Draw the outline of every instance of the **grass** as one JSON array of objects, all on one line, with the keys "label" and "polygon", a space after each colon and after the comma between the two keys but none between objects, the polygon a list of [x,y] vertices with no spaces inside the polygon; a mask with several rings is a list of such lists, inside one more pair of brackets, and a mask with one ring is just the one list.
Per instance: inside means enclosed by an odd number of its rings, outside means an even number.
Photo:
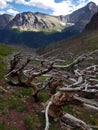
[{"label": "grass", "polygon": [[94,113],[96,112],[91,110],[85,109],[84,108],[80,111],[82,111],[82,115],[81,113],[78,113],[75,115],[84,121],[88,124],[92,124],[93,125],[98,126],[98,113]]},{"label": "grass", "polygon": [[23,112],[27,110],[26,109],[24,102],[19,98],[16,98],[11,96],[11,97],[8,98],[8,109],[11,110],[15,109],[15,110],[19,112]]},{"label": "grass", "polygon": [[33,117],[35,116],[31,115],[28,114],[24,116],[23,121],[26,126],[27,130],[33,130],[38,126],[39,120],[37,116]]},{"label": "grass", "polygon": [[[5,99],[1,96],[0,97],[0,110],[3,115],[7,114],[6,109],[6,103]],[[2,94],[1,92],[0,94]]]},{"label": "grass", "polygon": [[14,51],[14,49],[6,45],[0,45],[0,79],[3,79],[5,71],[5,67],[6,67],[5,63],[3,61],[5,57],[13,53]]},{"label": "grass", "polygon": [[4,75],[5,70],[5,66],[6,66],[1,60],[0,65],[0,79],[2,79]]},{"label": "grass", "polygon": [[0,58],[2,56],[3,57],[11,54],[12,52],[13,54],[14,49],[6,45],[0,45]]},{"label": "grass", "polygon": [[71,114],[73,113],[73,106],[71,105],[65,105],[64,107],[64,111]]},{"label": "grass", "polygon": [[34,128],[32,117],[30,115],[26,115],[23,120],[25,124],[27,129],[29,130],[33,130]]},{"label": "grass", "polygon": [[49,95],[48,97],[47,92],[41,91],[39,94],[40,102],[45,102],[49,99]]},{"label": "grass", "polygon": [[[50,45],[42,49],[38,50],[38,54],[44,54],[42,55],[46,54],[45,57],[49,57],[51,56],[55,57],[55,56],[59,58],[59,57],[65,59],[69,57],[72,52],[73,55],[72,56],[80,55],[81,54],[85,52],[85,53],[91,51],[96,50],[94,49],[98,49],[98,31],[91,31],[93,32],[83,33],[82,33],[69,39],[61,40],[63,41],[58,42],[55,44]],[[55,50],[53,51],[51,52],[51,50]],[[49,53],[50,51],[51,53]]]},{"label": "grass", "polygon": [[0,130],[19,130],[15,127],[17,126],[8,126],[7,122],[3,120],[0,124]]},{"label": "grass", "polygon": [[19,97],[20,97],[20,98],[25,96],[26,97],[31,96],[33,92],[32,88],[29,89],[25,88],[21,88],[19,91],[15,92],[13,92],[13,94],[16,98]]},{"label": "grass", "polygon": [[4,103],[0,104],[0,109],[2,114],[5,114],[6,112],[6,105],[7,104]]}]

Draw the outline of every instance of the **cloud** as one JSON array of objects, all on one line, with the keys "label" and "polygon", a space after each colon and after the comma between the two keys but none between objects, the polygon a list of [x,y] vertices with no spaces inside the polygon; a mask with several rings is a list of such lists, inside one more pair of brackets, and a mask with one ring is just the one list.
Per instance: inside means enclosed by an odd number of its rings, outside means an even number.
[{"label": "cloud", "polygon": [[77,5],[73,4],[73,0],[63,0],[60,2],[55,2],[55,0],[35,0],[37,1],[33,0],[26,1],[24,0],[16,0],[16,3],[19,4],[23,4],[29,6],[37,7],[40,8],[48,10],[47,9],[53,10],[52,11],[53,13],[51,14],[56,15],[63,15],[73,12],[73,11],[82,7],[89,1],[87,0],[76,0],[77,4],[75,4]]},{"label": "cloud", "polygon": [[9,8],[13,8],[13,6],[12,2],[14,2],[14,4],[18,4],[27,6],[31,6],[32,8],[35,7],[43,9],[47,11],[48,9],[51,10],[52,14],[51,12],[51,15],[65,15],[71,13],[76,10],[84,6],[89,2],[92,1],[96,3],[97,4],[98,4],[98,0],[62,0],[58,2],[57,2],[54,0],[27,0],[29,1],[25,0],[0,0],[0,7],[1,11],[0,12],[2,12],[2,9],[5,9],[10,12],[14,14],[15,14],[19,11],[16,11],[12,9]]},{"label": "cloud", "polygon": [[19,13],[19,12],[13,9],[9,9],[6,11],[8,14],[15,15]]},{"label": "cloud", "polygon": [[13,0],[6,0],[6,2],[13,2]]},{"label": "cloud", "polygon": [[8,5],[6,1],[4,0],[0,0],[0,9],[3,9],[7,7]]},{"label": "cloud", "polygon": [[76,10],[83,7],[84,6],[88,3],[88,0],[76,0],[75,4],[73,4],[73,1],[75,0],[64,0],[61,2],[57,3],[55,2],[53,7],[52,5],[53,11],[53,13],[51,14],[56,15],[65,15],[71,13]]},{"label": "cloud", "polygon": [[23,4],[26,5],[26,3],[29,3],[24,0],[15,0],[15,2],[19,4]]},{"label": "cloud", "polygon": [[27,1],[23,0],[16,0],[14,1],[18,4],[22,4],[30,6],[34,6],[40,8],[47,9],[51,9],[55,2],[53,1],[55,0],[31,0]]},{"label": "cloud", "polygon": [[0,15],[4,14],[6,12],[4,11],[0,11]]},{"label": "cloud", "polygon": [[8,7],[10,4],[8,4],[14,1],[12,0],[0,0],[0,9],[4,9]]},{"label": "cloud", "polygon": [[67,1],[63,1],[59,3],[55,3],[54,5],[56,6],[53,6],[53,13],[51,14],[56,15],[64,15],[72,12],[73,8],[74,8],[73,5],[72,5],[70,0],[65,0]]},{"label": "cloud", "polygon": [[18,12],[19,14],[19,12],[13,9],[11,8],[13,8],[12,5],[11,5],[14,0],[0,0],[0,14],[8,13],[9,14],[16,15]]},{"label": "cloud", "polygon": [[97,4],[98,6],[98,0],[89,0],[89,3],[91,1]]}]

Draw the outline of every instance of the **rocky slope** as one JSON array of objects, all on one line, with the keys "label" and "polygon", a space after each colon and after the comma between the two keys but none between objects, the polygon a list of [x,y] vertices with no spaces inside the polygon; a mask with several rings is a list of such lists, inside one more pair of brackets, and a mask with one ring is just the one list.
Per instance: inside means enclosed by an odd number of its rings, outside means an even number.
[{"label": "rocky slope", "polygon": [[13,18],[13,16],[6,14],[2,14],[4,15],[0,15],[0,29],[4,29],[9,23]]}]

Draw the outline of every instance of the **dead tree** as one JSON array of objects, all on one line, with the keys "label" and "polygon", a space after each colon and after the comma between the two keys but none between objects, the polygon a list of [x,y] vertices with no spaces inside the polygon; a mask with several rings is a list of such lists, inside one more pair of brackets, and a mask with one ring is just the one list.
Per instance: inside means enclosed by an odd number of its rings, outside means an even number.
[{"label": "dead tree", "polygon": [[[35,68],[33,67],[30,69],[26,68],[27,66],[31,61],[31,59],[27,59],[27,61],[23,64],[20,65],[20,63],[18,57],[16,59],[16,55],[10,63],[10,67],[9,71],[5,76],[5,78],[6,82],[10,84],[11,85],[16,86],[29,88],[33,88],[34,92],[33,96],[36,101],[38,100],[38,92],[42,89],[38,89],[37,85],[32,81],[35,79],[35,78],[40,76],[49,72],[53,69],[54,69],[54,62],[44,65],[41,63],[41,66]],[[10,78],[16,78],[17,82],[14,82],[13,79]],[[24,77],[25,75],[26,79],[24,81]],[[19,67],[18,65],[19,63]]]},{"label": "dead tree", "polygon": [[[98,102],[96,102],[90,99],[87,99],[83,97],[85,94],[94,93],[98,92],[98,91],[94,91],[94,90],[90,88],[91,89],[86,88],[85,90],[84,86],[79,86],[81,87],[74,87],[76,88],[70,87],[66,87],[60,88],[58,92],[51,97],[45,104],[45,108],[43,109],[45,109],[46,121],[46,126],[45,130],[48,130],[49,126],[49,122],[47,121],[48,115],[54,118],[55,119],[61,121],[59,120],[67,119],[74,122],[75,124],[76,122],[76,125],[80,127],[84,130],[91,130],[91,128],[82,121],[65,112],[64,113],[63,107],[66,105],[70,105],[68,104],[75,105],[81,105],[81,106],[83,105],[94,110],[98,111]],[[82,92],[82,96],[81,98],[81,94]],[[48,126],[47,124],[48,122]]]},{"label": "dead tree", "polygon": [[47,82],[45,86],[46,88],[48,85],[50,95],[52,95],[56,93],[56,89],[60,87],[64,86],[64,82],[67,77],[64,77],[64,76],[57,73],[50,75],[50,77],[51,78],[47,79],[46,83]]},{"label": "dead tree", "polygon": [[[67,68],[67,67],[72,69],[74,71],[71,71],[72,73],[67,79],[70,84],[67,84],[61,88],[58,88],[57,94],[56,92],[45,104],[44,107],[45,111],[46,123],[45,130],[48,130],[49,128],[49,119],[48,115],[59,121],[61,121],[65,119],[67,119],[73,122],[78,126],[82,128],[80,129],[87,130],[92,130],[89,125],[88,125],[84,122],[82,120],[78,119],[75,117],[67,113],[63,110],[63,107],[70,104],[74,106],[75,105],[86,106],[84,107],[90,108],[96,111],[98,111],[98,102],[97,102],[91,99],[94,99],[96,94],[98,93],[98,80],[96,79],[98,72],[98,65],[89,66],[89,67],[80,70],[76,65],[77,65],[85,60],[94,53],[98,51],[94,51],[85,56],[78,58],[70,64],[65,66],[55,66],[56,68],[60,68],[64,67]],[[94,96],[91,97],[91,95],[92,95]],[[89,98],[90,97],[90,100]]]},{"label": "dead tree", "polygon": [[20,53],[16,53],[15,56],[14,54],[12,60],[10,60],[10,67],[9,72],[10,72],[15,69],[18,63],[19,63],[20,57]]},{"label": "dead tree", "polygon": [[[5,80],[9,83],[14,85],[15,86],[19,86],[29,88],[33,88],[34,91],[33,96],[36,101],[38,100],[38,92],[45,87],[43,87],[39,89],[35,83],[33,82],[35,78],[36,78],[42,75],[46,74],[51,71],[55,69],[60,71],[60,69],[64,68],[68,68],[67,72],[70,68],[71,71],[66,73],[64,76],[64,79],[61,79],[62,76],[63,78],[62,73],[59,77],[61,78],[57,78],[56,76],[50,78],[47,82],[48,82],[47,85],[49,85],[50,91],[52,96],[51,97],[45,104],[44,109],[45,109],[46,125],[45,130],[48,130],[49,126],[49,120],[48,115],[60,121],[66,119],[70,120],[74,122],[80,127],[84,130],[91,130],[91,128],[84,122],[80,120],[65,112],[64,112],[63,108],[64,106],[69,104],[76,105],[76,104],[85,106],[95,110],[98,111],[98,103],[88,98],[89,97],[94,98],[90,96],[92,95],[95,96],[98,91],[98,80],[96,79],[98,72],[98,65],[92,65],[85,68],[80,69],[78,66],[80,64],[85,60],[86,60],[92,55],[98,51],[93,51],[93,52],[83,55],[74,60],[72,63],[63,66],[61,65],[57,65],[53,63],[55,62],[49,62],[49,64],[42,61],[41,60],[41,65],[37,67],[31,66],[33,67],[29,68],[26,66],[32,61],[29,59],[27,59],[27,61],[19,66],[18,65],[19,62],[14,64],[14,61],[13,64],[11,62],[12,67],[13,65],[15,66],[11,68],[7,75],[5,75]],[[14,83],[12,79],[11,81],[11,77],[16,77],[17,79],[17,83]],[[24,77],[25,75],[26,79],[24,81]],[[62,82],[64,81],[65,83]]]}]

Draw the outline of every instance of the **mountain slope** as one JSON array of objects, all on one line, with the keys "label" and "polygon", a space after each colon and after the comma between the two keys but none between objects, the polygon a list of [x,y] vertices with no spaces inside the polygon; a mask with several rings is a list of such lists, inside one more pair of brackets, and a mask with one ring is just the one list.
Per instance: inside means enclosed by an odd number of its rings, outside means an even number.
[{"label": "mountain slope", "polygon": [[66,39],[59,42],[53,45],[48,46],[45,48],[38,50],[38,52],[39,54],[44,56],[45,57],[52,56],[54,57],[66,59],[69,55],[73,55],[74,56],[79,55],[86,52],[91,51],[95,49],[98,49],[98,29],[97,31],[87,32],[85,32],[73,37],[66,40]]},{"label": "mountain slope", "polygon": [[85,25],[89,22],[94,14],[98,11],[98,7],[95,3],[91,2],[89,2],[85,7],[81,8],[80,9],[75,11],[71,14],[67,16],[66,15],[67,23],[73,23],[73,27],[71,29],[80,31],[80,32],[84,29]]},{"label": "mountain slope", "polygon": [[0,29],[4,29],[9,23],[13,18],[13,16],[6,14],[2,14],[4,15],[0,15]]},{"label": "mountain slope", "polygon": [[26,31],[22,32],[18,30],[14,29],[12,30],[0,30],[0,42],[8,44],[13,44],[18,45],[16,44],[20,45],[23,44],[21,45],[25,45],[29,47],[36,48],[41,48],[47,45],[52,44],[63,39],[70,37],[78,33],[76,32],[57,32],[53,33],[39,32]]},{"label": "mountain slope", "polygon": [[26,12],[22,12],[24,13],[17,14],[12,21],[10,21],[7,27],[10,28],[16,28],[22,31],[61,31],[64,27],[57,18],[58,17],[53,16],[40,13],[36,12],[38,13]]},{"label": "mountain slope", "polygon": [[98,11],[92,18],[90,22],[86,25],[85,30],[86,31],[98,30]]}]

